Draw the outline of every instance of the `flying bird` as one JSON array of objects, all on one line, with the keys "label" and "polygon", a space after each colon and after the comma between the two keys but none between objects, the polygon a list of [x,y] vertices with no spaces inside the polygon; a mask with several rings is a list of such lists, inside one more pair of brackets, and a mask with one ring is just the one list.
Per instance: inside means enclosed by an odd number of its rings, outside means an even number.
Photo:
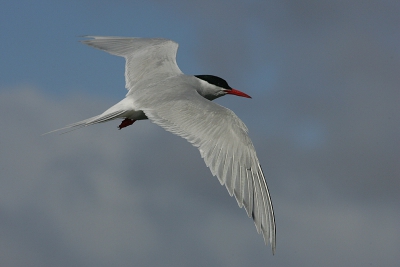
[{"label": "flying bird", "polygon": [[230,110],[211,101],[225,95],[234,95],[247,98],[252,98],[241,91],[231,88],[225,80],[213,75],[185,75],[179,68],[176,62],[176,56],[178,44],[171,40],[159,38],[134,38],[118,37],[84,36],[91,39],[83,40],[82,43],[107,52],[113,55],[124,57],[126,61],[125,72],[126,88],[128,92],[125,98],[99,115],[67,126],[52,132],[83,127],[116,119],[122,119],[119,130],[132,124],[137,120],[143,120],[147,119],[169,131],[182,137],[198,148],[202,157],[214,176],[217,176],[221,184],[225,185],[230,195],[234,195],[239,206],[244,208],[253,219],[258,233],[262,233],[265,243],[270,243],[274,255],[276,246],[276,229],[273,208],[267,184],[253,145],[248,135],[248,130],[244,123]]}]

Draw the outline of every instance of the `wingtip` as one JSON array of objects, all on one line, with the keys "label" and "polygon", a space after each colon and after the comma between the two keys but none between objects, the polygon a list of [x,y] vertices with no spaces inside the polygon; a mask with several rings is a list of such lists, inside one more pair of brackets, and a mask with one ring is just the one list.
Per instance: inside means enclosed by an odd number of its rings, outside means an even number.
[{"label": "wingtip", "polygon": [[94,39],[103,38],[101,37],[105,38],[105,36],[101,36],[91,35],[80,35],[77,37],[82,38],[92,38]]},{"label": "wingtip", "polygon": [[[90,39],[91,38],[95,38],[95,36],[89,35],[79,35],[76,37],[81,38]],[[82,41],[81,39],[80,41]]]}]

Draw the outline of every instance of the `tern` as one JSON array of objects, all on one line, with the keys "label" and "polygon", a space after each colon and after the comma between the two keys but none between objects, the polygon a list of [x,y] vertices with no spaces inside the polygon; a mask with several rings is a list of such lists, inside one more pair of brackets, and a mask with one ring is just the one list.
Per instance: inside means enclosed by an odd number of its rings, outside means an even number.
[{"label": "tern", "polygon": [[202,157],[214,176],[218,178],[220,183],[226,186],[230,196],[234,195],[240,208],[244,207],[249,217],[253,218],[258,233],[262,233],[266,245],[270,243],[274,255],[276,246],[276,229],[273,208],[267,184],[254,147],[248,135],[248,130],[244,123],[230,110],[211,101],[227,94],[250,98],[250,96],[238,90],[231,88],[225,80],[213,75],[187,75],[183,74],[176,63],[177,43],[171,40],[159,38],[137,38],[94,36],[83,36],[89,38],[80,42],[114,55],[124,57],[126,61],[125,72],[126,88],[128,92],[125,98],[99,115],[67,126],[53,131],[79,128],[116,119],[123,119],[118,128],[122,129],[132,124],[137,120],[148,119],[166,130],[182,137],[198,148]]}]

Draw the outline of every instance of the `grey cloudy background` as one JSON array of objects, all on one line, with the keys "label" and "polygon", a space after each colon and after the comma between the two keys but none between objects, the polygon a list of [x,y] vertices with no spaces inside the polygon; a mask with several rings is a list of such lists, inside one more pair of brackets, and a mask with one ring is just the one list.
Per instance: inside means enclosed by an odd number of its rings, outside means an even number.
[{"label": "grey cloudy background", "polygon": [[[0,266],[398,266],[400,256],[400,138],[400,1],[155,1],[22,1],[1,1],[0,18],[0,119]],[[77,36],[84,34],[171,38],[179,43],[178,64],[185,73],[218,75],[228,80],[231,85],[251,95],[253,100],[225,96],[217,102],[232,109],[247,124],[268,182],[274,204],[277,226],[277,252],[275,257],[257,233],[253,223],[205,166],[197,150],[183,140],[146,121],[141,121],[121,131],[117,131],[118,121],[83,129],[63,135],[40,136],[44,132],[96,115],[124,97],[123,60],[79,44]]]}]

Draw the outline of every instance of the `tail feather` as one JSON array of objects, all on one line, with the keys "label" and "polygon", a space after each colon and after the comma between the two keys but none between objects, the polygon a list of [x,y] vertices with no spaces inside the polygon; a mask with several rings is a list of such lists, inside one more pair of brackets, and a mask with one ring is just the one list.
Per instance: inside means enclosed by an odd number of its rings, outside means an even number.
[{"label": "tail feather", "polygon": [[41,135],[46,135],[52,133],[60,131],[69,130],[62,133],[62,134],[82,128],[88,126],[95,124],[101,123],[112,120],[117,118],[121,115],[127,111],[123,110],[119,110],[110,113],[98,115],[81,121],[77,122],[55,130],[43,134]]}]

